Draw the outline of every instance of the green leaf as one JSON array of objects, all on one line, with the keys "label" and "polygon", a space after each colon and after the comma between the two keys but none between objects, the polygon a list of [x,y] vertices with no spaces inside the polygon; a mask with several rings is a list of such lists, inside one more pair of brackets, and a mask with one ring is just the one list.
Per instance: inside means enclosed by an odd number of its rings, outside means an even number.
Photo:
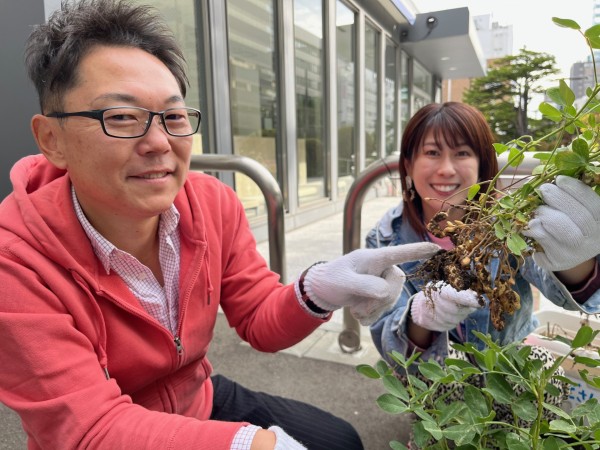
[{"label": "green leaf", "polygon": [[511,432],[506,435],[506,442],[508,449],[513,450],[531,450],[527,442],[519,437],[517,434]]},{"label": "green leaf", "polygon": [[587,326],[583,326],[579,328],[579,329],[572,343],[572,348],[581,348],[586,346],[591,343],[594,337],[594,333],[591,327]]},{"label": "green leaf", "polygon": [[547,97],[555,103],[561,106],[565,106],[564,101],[560,94],[560,90],[559,87],[554,86],[547,89],[546,92]]},{"label": "green leaf", "polygon": [[391,394],[395,396],[408,403],[410,398],[409,394],[407,390],[402,383],[396,376],[392,375],[386,375],[383,379],[383,384],[387,391]]},{"label": "green leaf", "polygon": [[565,442],[558,438],[554,436],[551,436],[547,438],[542,440],[542,449],[545,450],[558,450],[562,449],[561,444],[566,444]]},{"label": "green leaf", "polygon": [[522,163],[524,159],[524,155],[521,150],[513,146],[510,150],[508,160],[509,161],[511,166],[513,167],[517,167],[518,166]]},{"label": "green leaf", "polygon": [[376,363],[375,368],[379,374],[383,376],[384,375],[390,372],[390,368],[386,361],[382,360],[380,360]]},{"label": "green leaf", "polygon": [[496,237],[501,240],[505,240],[504,239],[507,235],[507,233],[504,228],[501,222],[496,222],[494,225],[494,229]]},{"label": "green leaf", "polygon": [[461,416],[462,412],[465,410],[466,406],[464,403],[456,401],[440,409],[439,423],[441,426],[445,425],[454,419]]},{"label": "green leaf", "polygon": [[425,429],[422,421],[416,421],[413,425],[414,440],[417,445],[417,448],[423,448],[428,442],[431,438],[431,434],[427,431]]},{"label": "green leaf", "polygon": [[575,173],[578,169],[585,168],[587,164],[587,160],[583,158],[578,154],[572,151],[564,151],[556,154],[555,158],[555,162],[558,169],[562,171],[571,173]]},{"label": "green leaf", "polygon": [[477,194],[480,190],[481,188],[480,184],[474,184],[469,188],[467,198],[469,200],[473,200],[473,199]]},{"label": "green leaf", "polygon": [[560,79],[559,83],[559,87],[560,95],[563,100],[565,105],[569,106],[573,105],[573,104],[575,100],[575,95],[568,85],[565,83],[564,79]]},{"label": "green leaf", "polygon": [[494,143],[492,144],[495,150],[497,155],[499,155],[505,152],[509,148],[507,145],[500,143]]},{"label": "green leaf", "polygon": [[577,363],[579,363],[584,365],[588,367],[600,367],[600,360],[582,356],[574,356],[573,360]]},{"label": "green leaf", "polygon": [[537,159],[541,161],[548,161],[551,159],[552,153],[550,152],[538,152],[531,155],[536,159]]},{"label": "green leaf", "polygon": [[464,400],[466,405],[475,416],[480,417],[484,417],[488,415],[489,411],[488,405],[485,397],[478,388],[475,388],[474,386],[467,384],[464,388]]},{"label": "green leaf", "polygon": [[555,431],[567,433],[574,433],[577,431],[577,427],[573,424],[564,420],[563,420],[557,419],[559,420],[553,420],[549,423],[551,431]]},{"label": "green leaf", "polygon": [[537,415],[537,408],[535,404],[527,398],[519,398],[513,405],[513,410],[515,415],[520,418],[525,420],[532,421],[536,419]]},{"label": "green leaf", "polygon": [[438,363],[429,361],[430,362],[423,362],[418,366],[418,370],[428,379],[434,381],[440,381],[440,379],[444,378],[447,374],[443,369]]},{"label": "green leaf", "polygon": [[470,424],[461,424],[448,427],[443,432],[444,437],[455,442],[459,445],[471,442],[475,436],[477,432],[476,428]]},{"label": "green leaf", "polygon": [[389,445],[392,450],[410,450],[405,445],[397,441],[392,441],[388,443],[390,444]]},{"label": "green leaf", "polygon": [[550,104],[545,102],[541,102],[539,106],[539,111],[545,116],[549,119],[555,122],[558,122],[562,120],[562,115],[561,111],[560,111]]},{"label": "green leaf", "polygon": [[390,414],[398,414],[406,412],[409,409],[404,402],[403,402],[396,397],[390,394],[383,394],[377,399],[377,403],[380,408],[386,412]]},{"label": "green leaf", "polygon": [[521,236],[517,234],[513,234],[508,237],[506,242],[509,249],[514,255],[521,256],[522,252],[526,250],[528,246]]},{"label": "green leaf", "polygon": [[578,23],[573,20],[569,19],[564,19],[556,17],[552,17],[552,21],[557,25],[561,27],[574,29],[576,30],[580,30],[581,28]]},{"label": "green leaf", "polygon": [[596,39],[600,38],[600,24],[596,24],[586,30],[585,30],[584,34],[586,38],[591,39]]},{"label": "green leaf", "polygon": [[441,429],[435,422],[431,421],[423,421],[422,424],[423,424],[423,428],[427,431],[432,435],[434,439],[439,440],[443,437],[443,434]]},{"label": "green leaf", "polygon": [[588,144],[586,140],[581,138],[576,138],[572,143],[572,147],[573,151],[587,161],[589,161],[589,148]]},{"label": "green leaf", "polygon": [[563,418],[567,420],[570,420],[571,418],[569,414],[561,408],[554,405],[550,404],[544,402],[543,404],[544,408],[557,415],[558,416]]},{"label": "green leaf", "polygon": [[376,379],[377,379],[381,378],[380,374],[372,367],[370,365],[366,364],[361,364],[357,366],[356,365],[356,370],[361,374],[369,378]]},{"label": "green leaf", "polygon": [[486,381],[487,387],[482,389],[489,393],[497,403],[506,404],[512,403],[515,395],[512,387],[505,378],[504,376],[498,373],[488,373],[486,376]]}]

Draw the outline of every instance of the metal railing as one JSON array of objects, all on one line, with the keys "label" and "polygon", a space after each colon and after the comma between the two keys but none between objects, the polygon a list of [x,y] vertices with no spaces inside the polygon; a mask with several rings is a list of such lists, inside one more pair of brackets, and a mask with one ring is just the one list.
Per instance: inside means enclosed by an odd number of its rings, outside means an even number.
[{"label": "metal railing", "polygon": [[253,159],[239,155],[202,154],[192,156],[190,168],[194,170],[205,171],[235,171],[243,173],[254,181],[260,189],[265,199],[266,204],[267,216],[269,251],[269,260],[271,270],[279,274],[281,280],[285,283],[286,277],[285,240],[284,235],[284,211],[283,196],[277,182],[271,173],[262,165]]},{"label": "metal railing", "polygon": [[[346,196],[343,217],[343,253],[345,254],[361,247],[360,238],[362,205],[369,188],[381,178],[395,174],[399,175],[399,158],[396,154],[374,162],[361,172],[351,186]],[[359,322],[351,314],[347,308],[343,310],[343,321],[344,327],[338,337],[338,343],[343,353],[353,353],[360,350],[361,330]],[[540,162],[530,155],[526,155],[520,166],[507,168],[500,178],[502,186],[512,185],[520,179],[531,174],[532,169]],[[498,157],[499,168],[505,166],[508,161],[508,151]]]}]

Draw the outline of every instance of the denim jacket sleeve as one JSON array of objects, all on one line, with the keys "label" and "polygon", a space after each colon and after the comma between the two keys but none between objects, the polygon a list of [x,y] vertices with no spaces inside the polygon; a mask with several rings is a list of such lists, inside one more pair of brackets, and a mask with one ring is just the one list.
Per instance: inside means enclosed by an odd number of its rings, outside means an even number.
[{"label": "denim jacket sleeve", "polygon": [[[384,359],[393,364],[392,360],[389,356],[393,350],[407,356],[410,347],[407,337],[408,314],[413,296],[421,290],[421,285],[409,279],[405,284],[403,290],[394,307],[378,319],[370,328],[371,333],[374,344]],[[392,245],[398,245],[422,241],[407,223],[401,224],[402,216],[402,204],[389,210],[366,236],[366,248],[377,248]],[[447,355],[448,343],[448,333],[441,333],[433,343],[422,355],[423,360],[434,358],[439,360]],[[405,273],[412,273],[419,263],[415,261],[399,265]]]},{"label": "denim jacket sleeve", "polygon": [[[539,289],[542,294],[549,300],[555,304],[567,310],[579,311],[586,314],[593,314],[600,313],[600,291],[596,291],[586,302],[580,304],[574,298],[562,282],[560,282],[554,273],[543,269],[538,266],[533,262],[533,258],[529,258],[520,270],[524,278]],[[596,256],[596,260],[600,263],[600,256]]]}]

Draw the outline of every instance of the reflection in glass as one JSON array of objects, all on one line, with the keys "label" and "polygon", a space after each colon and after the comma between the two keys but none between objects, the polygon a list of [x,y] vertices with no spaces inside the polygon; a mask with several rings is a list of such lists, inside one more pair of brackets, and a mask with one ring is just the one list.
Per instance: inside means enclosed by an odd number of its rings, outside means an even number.
[{"label": "reflection in glass", "polygon": [[373,162],[379,157],[379,145],[380,133],[379,135],[380,111],[378,106],[379,90],[379,33],[375,28],[366,23],[365,30],[365,81],[364,85],[365,109],[365,168]]},{"label": "reflection in glass", "polygon": [[321,0],[294,0],[295,63],[295,75],[297,122],[298,187],[299,203],[301,205],[313,200],[326,197],[327,154],[324,145],[324,109],[323,100],[324,96],[323,51],[323,13]]},{"label": "reflection in glass", "polygon": [[400,109],[401,131],[403,130],[410,117],[410,107],[409,74],[409,56],[403,51],[401,52],[400,75]]},{"label": "reflection in glass", "polygon": [[342,2],[338,0],[336,10],[337,84],[338,145],[338,193],[341,197],[347,192],[354,179],[357,169],[355,165],[356,161],[355,130],[355,110],[356,48],[355,44],[356,22],[355,13]]},{"label": "reflection in glass", "polygon": [[396,52],[397,48],[390,39],[386,39],[385,58],[385,98],[384,102],[385,114],[385,157],[397,151],[396,145],[397,126],[396,128],[397,109],[396,80]]},{"label": "reflection in glass", "polygon": [[416,61],[414,61],[413,68],[413,89],[414,105],[415,111],[432,102],[432,95],[433,91],[432,86],[432,76],[423,66]]},{"label": "reflection in glass", "polygon": [[[277,84],[274,24],[274,8],[272,0],[254,0],[250,3],[246,0],[227,0],[227,11],[229,58],[231,112],[234,153],[255,159],[263,165],[277,178],[276,149],[276,140],[278,116],[276,95],[278,88]],[[263,195],[257,185],[244,175],[236,173],[235,178],[236,191],[242,202],[249,217],[266,214]]]},{"label": "reflection in glass", "polygon": [[[196,14],[195,7],[195,2],[188,0],[147,0],[144,2],[158,9],[177,39],[183,50],[187,65],[187,73],[190,83],[187,90],[186,101],[187,106],[200,109],[200,97],[199,90],[200,82],[205,82],[200,78],[204,76],[203,68],[199,67],[197,50],[198,46],[197,29],[195,21]],[[203,154],[201,137],[202,125],[200,131],[194,135],[192,154]]]}]

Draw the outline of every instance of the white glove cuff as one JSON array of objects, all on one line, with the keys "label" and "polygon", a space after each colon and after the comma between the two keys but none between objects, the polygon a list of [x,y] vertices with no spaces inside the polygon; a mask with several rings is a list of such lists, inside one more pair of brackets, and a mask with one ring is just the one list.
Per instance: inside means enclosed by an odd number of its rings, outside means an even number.
[{"label": "white glove cuff", "polygon": [[301,444],[288,435],[284,430],[277,426],[270,426],[268,430],[275,433],[276,437],[276,442],[274,450],[307,450],[306,447]]},{"label": "white glove cuff", "polygon": [[316,293],[316,284],[318,284],[318,280],[325,276],[321,271],[319,266],[326,263],[325,260],[314,264],[306,270],[301,278],[302,284],[299,283],[301,292],[304,291],[303,299],[309,306],[311,301],[312,303],[322,310],[330,312],[338,309],[341,307],[329,303],[321,299]]}]

